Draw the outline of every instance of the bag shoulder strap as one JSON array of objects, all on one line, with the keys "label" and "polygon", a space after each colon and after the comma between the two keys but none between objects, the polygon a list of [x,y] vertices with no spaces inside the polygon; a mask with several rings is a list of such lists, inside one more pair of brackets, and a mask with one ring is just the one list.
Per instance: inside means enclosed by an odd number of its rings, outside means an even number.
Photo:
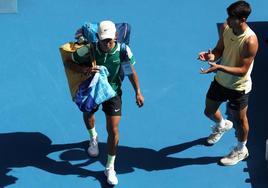
[{"label": "bag shoulder strap", "polygon": [[126,23],[117,23],[115,24],[118,35],[117,37],[117,41],[121,43],[125,43],[125,44],[129,45],[130,41],[130,38],[131,28],[130,24]]},{"label": "bag shoulder strap", "polygon": [[128,55],[127,54],[127,48],[126,50],[127,47],[125,43],[121,43],[120,46],[120,59],[121,63],[125,61],[128,61],[129,59]]}]

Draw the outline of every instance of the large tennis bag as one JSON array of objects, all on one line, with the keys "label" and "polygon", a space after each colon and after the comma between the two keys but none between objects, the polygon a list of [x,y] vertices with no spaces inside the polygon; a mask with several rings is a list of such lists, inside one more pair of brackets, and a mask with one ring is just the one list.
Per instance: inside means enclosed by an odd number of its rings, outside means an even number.
[{"label": "large tennis bag", "polygon": [[71,57],[71,53],[72,53],[77,49],[81,47],[81,45],[76,44],[78,43],[70,42],[69,42],[64,44],[59,48],[62,60],[64,67],[65,73],[68,81],[69,89],[73,100],[78,89],[80,84],[85,80],[89,78],[90,77],[86,75],[81,73],[76,72],[67,67],[67,61],[72,62],[73,62],[72,58]]}]

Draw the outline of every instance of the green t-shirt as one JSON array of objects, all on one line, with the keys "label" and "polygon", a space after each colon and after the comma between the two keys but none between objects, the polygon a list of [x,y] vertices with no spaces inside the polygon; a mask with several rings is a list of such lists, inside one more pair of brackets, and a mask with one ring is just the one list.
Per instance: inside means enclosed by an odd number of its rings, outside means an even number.
[{"label": "green t-shirt", "polygon": [[[121,89],[120,70],[120,64],[122,63],[120,59],[120,43],[117,43],[116,45],[110,52],[106,53],[102,52],[96,44],[96,46],[94,51],[95,53],[96,64],[98,65],[105,66],[109,72],[108,81],[114,90],[119,95],[123,94],[122,93]],[[87,45],[80,48],[75,52],[73,54],[73,59],[75,63],[87,65],[91,66],[91,63],[89,53],[89,49],[90,47],[91,46]],[[129,47],[126,44],[126,51],[131,63],[133,65],[135,64],[135,60],[131,51]]]}]

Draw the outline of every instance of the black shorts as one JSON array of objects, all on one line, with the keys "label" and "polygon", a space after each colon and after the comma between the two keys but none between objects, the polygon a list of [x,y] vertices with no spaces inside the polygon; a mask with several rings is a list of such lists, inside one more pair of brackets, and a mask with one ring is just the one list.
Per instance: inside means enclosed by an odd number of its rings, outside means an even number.
[{"label": "black shorts", "polygon": [[247,106],[248,104],[249,97],[249,93],[245,94],[245,91],[239,91],[226,88],[221,85],[215,80],[213,81],[212,81],[209,89],[206,96],[207,98],[215,101],[222,102],[228,101],[228,107],[232,109],[237,111],[241,110]]},{"label": "black shorts", "polygon": [[[102,104],[102,109],[105,114],[109,116],[121,116],[122,104],[121,96],[116,96],[110,99],[111,100],[106,101],[103,103]],[[99,110],[98,109],[99,106],[95,109],[90,113],[94,113]]]}]

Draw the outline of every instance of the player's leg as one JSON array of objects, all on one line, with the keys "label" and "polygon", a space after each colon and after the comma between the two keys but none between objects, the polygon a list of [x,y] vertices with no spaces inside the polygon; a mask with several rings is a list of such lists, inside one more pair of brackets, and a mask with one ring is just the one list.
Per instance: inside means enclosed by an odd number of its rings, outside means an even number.
[{"label": "player's leg", "polygon": [[215,126],[212,128],[212,132],[207,139],[207,144],[211,144],[210,145],[214,144],[220,140],[224,133],[232,128],[232,122],[224,119],[219,109],[220,106],[222,102],[226,101],[226,95],[228,95],[228,91],[214,80],[211,84],[206,96],[206,106],[204,112],[205,115],[210,119],[215,122]]},{"label": "player's leg", "polygon": [[89,133],[90,137],[89,142],[89,146],[87,151],[90,156],[93,157],[97,157],[99,155],[98,140],[97,133],[95,127],[95,117],[94,112],[90,113],[84,112],[83,115],[84,122]]},{"label": "player's leg", "polygon": [[248,102],[249,94],[243,94],[241,95],[235,99],[230,101],[229,106],[231,110],[232,116],[235,120],[238,123],[236,124],[237,140],[238,140],[237,145],[228,155],[221,159],[221,163],[224,165],[234,165],[238,163],[240,161],[248,157],[249,155],[248,150],[246,146],[249,130],[249,125],[247,116]]},{"label": "player's leg", "polygon": [[119,140],[119,131],[118,129],[121,117],[121,109],[122,105],[121,98],[120,96],[116,96],[103,104],[103,111],[105,112],[106,118],[106,127],[108,134],[107,142],[108,148],[108,153],[106,167],[104,172],[107,177],[107,182],[112,185],[114,185],[118,184],[118,180],[116,175],[115,166],[116,151]]}]

